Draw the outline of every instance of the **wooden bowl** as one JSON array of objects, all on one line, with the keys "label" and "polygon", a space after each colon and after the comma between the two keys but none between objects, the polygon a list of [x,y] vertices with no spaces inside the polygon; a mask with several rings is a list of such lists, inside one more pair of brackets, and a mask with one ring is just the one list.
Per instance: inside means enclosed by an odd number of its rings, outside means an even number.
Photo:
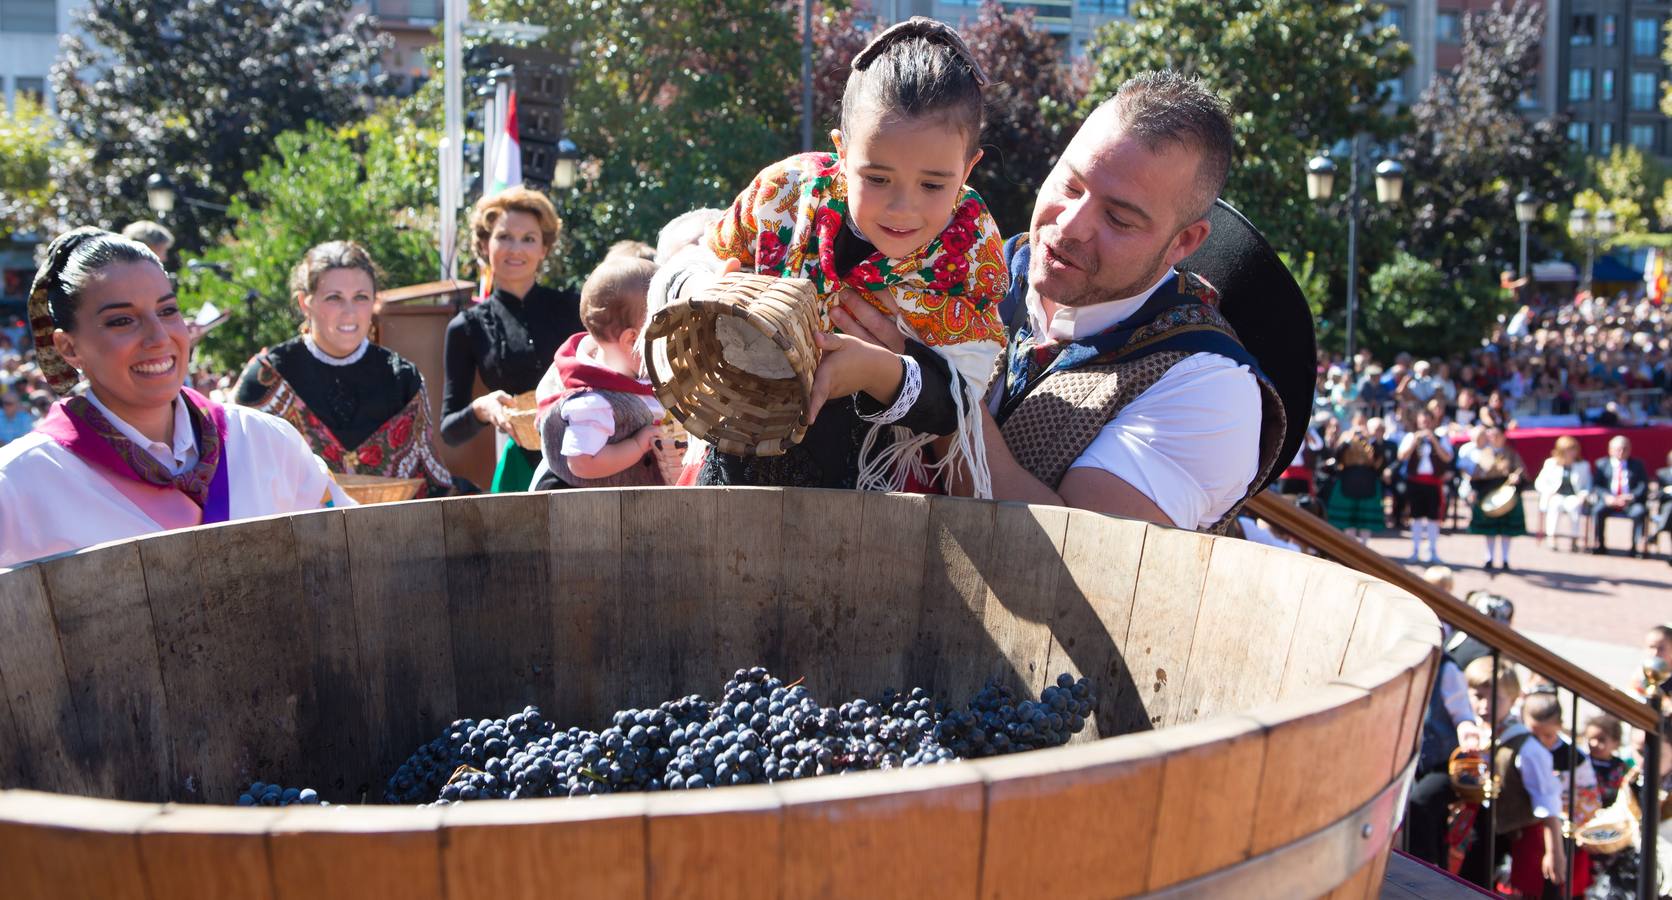
[{"label": "wooden bowl", "polygon": [[407,501],[413,499],[426,482],[421,478],[398,478],[360,474],[333,473],[334,478],[348,496],[361,505]]},{"label": "wooden bowl", "polygon": [[[1321,560],[1253,544],[1059,508],[858,491],[644,488],[447,498],[265,518],[116,542],[0,573],[0,780],[0,864],[7,897],[725,897],[1109,897],[1150,893],[1250,897],[1375,896],[1416,749],[1438,650],[1439,624],[1421,603],[1383,583]],[[498,715],[535,702],[555,722],[600,726],[614,710],[717,689],[734,668],[754,663],[807,683],[827,702],[913,684],[944,698],[968,699],[990,675],[1035,694],[1061,671],[1089,677],[1099,697],[1090,728],[1069,746],[974,762],[707,791],[461,804],[445,808],[243,809],[226,805],[251,778],[314,787],[335,804],[378,793],[396,765],[458,715]]]},{"label": "wooden bowl", "polygon": [[655,312],[646,330],[646,349],[650,379],[659,401],[691,434],[724,452],[744,456],[780,455],[805,436],[804,417],[820,352],[813,341],[822,320],[811,281],[737,273],[723,276],[695,297],[674,303]]}]

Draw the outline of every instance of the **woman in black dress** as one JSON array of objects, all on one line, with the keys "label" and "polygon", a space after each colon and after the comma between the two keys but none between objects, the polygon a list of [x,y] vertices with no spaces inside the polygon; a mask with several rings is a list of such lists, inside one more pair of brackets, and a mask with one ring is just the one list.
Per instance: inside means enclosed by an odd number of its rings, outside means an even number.
[{"label": "woman in black dress", "polygon": [[249,361],[239,380],[234,402],[283,418],[296,428],[333,472],[426,480],[418,496],[439,496],[451,490],[451,476],[434,454],[430,407],[421,373],[413,363],[369,340],[376,304],[378,270],[365,248],[352,241],[330,241],[311,248],[292,273],[290,287],[304,317],[304,334],[262,351]]},{"label": "woman in black dress", "polygon": [[[582,330],[576,293],[545,288],[535,283],[542,265],[557,242],[562,225],[550,201],[540,193],[523,188],[513,188],[479,201],[472,213],[472,229],[477,255],[492,293],[486,301],[462,311],[448,325],[445,342],[445,375],[441,435],[446,444],[457,447],[489,425],[508,436],[495,474],[492,489],[495,493],[527,490],[540,457],[539,450],[525,451],[509,440],[511,400],[516,395],[534,390],[565,339]],[[475,378],[479,374],[489,393],[472,397]]]}]

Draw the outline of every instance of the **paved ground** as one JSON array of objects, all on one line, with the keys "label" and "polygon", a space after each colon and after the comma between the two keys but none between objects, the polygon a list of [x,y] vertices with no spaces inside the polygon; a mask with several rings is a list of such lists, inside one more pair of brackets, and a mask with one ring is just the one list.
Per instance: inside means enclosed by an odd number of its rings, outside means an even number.
[{"label": "paved ground", "polygon": [[[1516,603],[1515,627],[1612,684],[1624,683],[1636,670],[1643,656],[1643,635],[1651,625],[1672,621],[1672,565],[1667,564],[1667,539],[1662,537],[1659,552],[1647,560],[1631,558],[1621,551],[1629,542],[1629,522],[1610,520],[1607,544],[1614,549],[1606,556],[1568,552],[1566,539],[1559,540],[1560,550],[1547,549],[1532,535],[1512,542],[1510,573],[1484,571],[1484,538],[1467,534],[1461,519],[1454,533],[1442,533],[1439,543],[1440,559],[1455,571],[1457,595],[1486,588]],[[1371,539],[1371,548],[1400,561],[1410,556],[1411,544],[1406,533],[1387,532]],[[1537,513],[1529,513],[1529,529],[1537,525]],[[1426,566],[1412,562],[1409,567],[1419,572]]]}]

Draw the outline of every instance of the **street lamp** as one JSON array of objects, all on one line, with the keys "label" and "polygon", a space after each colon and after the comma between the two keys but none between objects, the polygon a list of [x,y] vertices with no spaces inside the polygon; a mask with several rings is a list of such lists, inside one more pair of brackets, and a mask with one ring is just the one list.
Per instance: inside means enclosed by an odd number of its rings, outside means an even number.
[{"label": "street lamp", "polygon": [[160,217],[166,217],[174,210],[177,194],[176,189],[166,176],[159,172],[153,172],[147,179],[145,185],[148,207]]},{"label": "street lamp", "polygon": [[[1356,372],[1356,318],[1358,301],[1357,282],[1357,237],[1360,206],[1359,162],[1363,145],[1362,135],[1355,135],[1351,143],[1350,162],[1348,176],[1349,185],[1347,308],[1346,354],[1349,371]],[[1399,203],[1403,194],[1405,167],[1393,159],[1384,159],[1374,169],[1377,201],[1385,206]],[[1328,201],[1333,191],[1337,166],[1321,152],[1307,163],[1307,186],[1309,198],[1319,203]]]},{"label": "street lamp", "polygon": [[1520,227],[1520,249],[1518,279],[1526,280],[1528,273],[1528,238],[1530,225],[1537,219],[1541,204],[1538,197],[1528,189],[1524,189],[1515,199],[1515,215]]},{"label": "street lamp", "polygon": [[577,145],[566,137],[557,144],[552,182],[555,188],[563,190],[573,189],[577,181],[580,155]]}]

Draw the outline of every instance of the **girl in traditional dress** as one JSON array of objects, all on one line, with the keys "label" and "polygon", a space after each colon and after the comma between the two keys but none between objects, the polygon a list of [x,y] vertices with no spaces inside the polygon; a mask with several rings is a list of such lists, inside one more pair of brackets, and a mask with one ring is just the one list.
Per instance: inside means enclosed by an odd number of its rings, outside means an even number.
[{"label": "girl in traditional dress", "polygon": [[1330,524],[1366,543],[1371,532],[1384,525],[1381,484],[1382,472],[1388,462],[1382,444],[1371,436],[1366,426],[1356,423],[1325,463],[1336,472],[1326,509]]},{"label": "girl in traditional dress", "polygon": [[417,367],[394,352],[370,342],[370,333],[377,302],[377,268],[365,248],[351,241],[331,241],[310,249],[292,272],[290,287],[304,317],[304,334],[257,354],[247,365],[236,388],[235,402],[290,421],[334,472],[426,480],[418,496],[435,496],[449,491],[452,478],[434,454],[430,408],[423,379]]},{"label": "girl in traditional dress", "polygon": [[1517,452],[1508,444],[1501,428],[1489,426],[1482,429],[1468,475],[1473,495],[1469,532],[1486,537],[1486,556],[1483,566],[1489,572],[1496,566],[1505,572],[1509,571],[1509,547],[1511,538],[1526,534],[1525,515],[1518,491],[1509,509],[1496,516],[1487,516],[1483,505],[1491,493],[1506,484],[1519,486],[1524,476],[1524,466]]},{"label": "girl in traditional dress", "polygon": [[[541,266],[557,242],[562,225],[551,202],[541,193],[518,187],[481,199],[472,213],[472,231],[490,297],[455,316],[447,328],[445,343],[445,380],[441,436],[450,447],[463,444],[489,425],[508,437],[491,485],[494,492],[527,490],[541,458],[540,450],[525,450],[509,440],[512,397],[535,389],[560,348],[569,337],[582,331],[578,294],[536,285]],[[475,380],[479,374],[489,393],[473,399]]]},{"label": "girl in traditional dress", "polygon": [[[0,448],[0,566],[152,532],[250,517],[353,504],[293,427],[276,417],[241,407],[224,408],[184,386],[191,344],[172,284],[157,257],[144,245],[95,228],[81,228],[53,241],[31,288],[29,310],[40,367],[60,399],[34,433]],[[73,396],[79,370],[89,383],[86,393]]]},{"label": "girl in traditional dress", "polygon": [[[842,303],[868,302],[892,316],[907,339],[900,355],[846,335],[819,334],[824,354],[815,382],[811,424],[804,440],[781,456],[744,458],[711,451],[697,482],[903,489],[909,477],[926,486],[935,473],[955,467],[969,474],[978,496],[990,496],[979,405],[1006,337],[996,309],[1009,283],[1000,233],[980,196],[964,185],[979,158],[986,76],[956,31],[937,21],[915,18],[886,30],[855,57],[843,97],[841,128],[831,133],[837,151],[798,155],[768,167],[745,189],[708,237],[707,246],[718,259],[761,273],[811,280],[831,324],[854,330]],[[922,454],[939,436],[950,436],[939,462],[925,468]]]}]

